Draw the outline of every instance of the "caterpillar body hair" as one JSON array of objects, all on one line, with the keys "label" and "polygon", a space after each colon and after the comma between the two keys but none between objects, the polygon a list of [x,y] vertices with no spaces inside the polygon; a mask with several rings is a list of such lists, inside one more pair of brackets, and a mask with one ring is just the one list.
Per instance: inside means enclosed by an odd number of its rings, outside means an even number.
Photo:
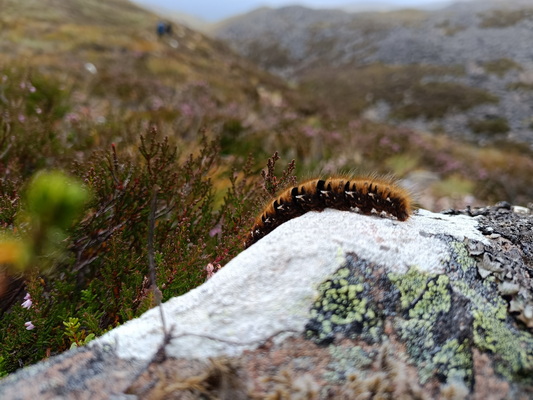
[{"label": "caterpillar body hair", "polygon": [[378,214],[384,214],[402,221],[407,220],[412,212],[413,203],[410,193],[405,189],[397,185],[393,179],[370,177],[331,177],[326,179],[311,179],[284,190],[273,200],[269,202],[256,219],[254,225],[245,242],[244,246],[247,248],[265,236],[283,223],[311,211],[321,211],[327,208],[349,211],[354,209],[365,215]]}]

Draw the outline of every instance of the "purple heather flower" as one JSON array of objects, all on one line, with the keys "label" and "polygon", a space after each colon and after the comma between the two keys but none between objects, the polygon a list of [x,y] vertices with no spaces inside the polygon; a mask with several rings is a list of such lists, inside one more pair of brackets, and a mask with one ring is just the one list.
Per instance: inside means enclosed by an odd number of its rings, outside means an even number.
[{"label": "purple heather flower", "polygon": [[32,323],[31,321],[26,321],[28,322],[24,322],[26,323],[24,324],[27,330],[33,330],[35,327]]},{"label": "purple heather flower", "polygon": [[25,301],[21,304],[22,307],[28,309],[32,306],[32,302],[31,297],[29,293],[26,293],[25,297],[24,298]]}]

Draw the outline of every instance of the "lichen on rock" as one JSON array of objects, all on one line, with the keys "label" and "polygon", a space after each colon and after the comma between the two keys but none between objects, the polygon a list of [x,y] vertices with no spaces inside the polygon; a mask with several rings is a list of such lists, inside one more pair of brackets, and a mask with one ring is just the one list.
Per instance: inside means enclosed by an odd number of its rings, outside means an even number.
[{"label": "lichen on rock", "polygon": [[458,385],[462,388],[473,388],[475,375],[473,353],[474,349],[488,355],[496,372],[509,381],[533,384],[533,335],[522,327],[508,312],[508,305],[494,276],[482,277],[478,272],[478,262],[468,251],[473,241],[462,242],[444,235],[439,238],[448,245],[450,257],[443,266],[443,273],[432,273],[413,265],[405,272],[397,272],[359,258],[354,254],[347,255],[345,263],[333,275],[318,286],[318,296],[310,311],[310,319],[306,326],[305,336],[321,345],[329,345],[339,338],[363,340],[369,344],[384,343],[394,337],[405,345],[407,359],[417,368],[419,381],[423,385],[435,379],[443,384]]},{"label": "lichen on rock", "polygon": [[376,306],[368,280],[372,272],[372,266],[368,263],[362,262],[358,264],[358,268],[352,268],[349,261],[346,266],[339,269],[332,277],[321,284],[318,289],[321,294],[314,304],[311,310],[311,319],[306,326],[306,336],[320,343],[324,344],[332,342],[336,334],[341,332],[347,337],[361,336],[372,342],[378,340],[382,330],[382,319],[379,315],[380,311]]}]

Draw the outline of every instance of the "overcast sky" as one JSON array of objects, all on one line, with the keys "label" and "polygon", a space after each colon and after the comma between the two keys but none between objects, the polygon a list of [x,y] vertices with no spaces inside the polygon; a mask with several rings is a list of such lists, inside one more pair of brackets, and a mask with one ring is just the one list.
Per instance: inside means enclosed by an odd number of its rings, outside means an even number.
[{"label": "overcast sky", "polygon": [[147,4],[155,6],[163,7],[170,10],[177,11],[192,15],[211,22],[223,19],[238,14],[250,11],[261,6],[277,7],[296,4],[318,8],[335,8],[340,5],[345,4],[357,4],[361,3],[366,4],[390,4],[394,6],[414,7],[445,3],[446,0],[354,0],[292,0],[228,0],[132,0],[140,4]]}]

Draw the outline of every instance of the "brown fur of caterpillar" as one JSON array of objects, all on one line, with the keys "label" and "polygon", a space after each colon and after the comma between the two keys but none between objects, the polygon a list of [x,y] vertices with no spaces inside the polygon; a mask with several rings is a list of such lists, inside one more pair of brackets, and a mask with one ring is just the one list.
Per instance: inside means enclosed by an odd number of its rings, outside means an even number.
[{"label": "brown fur of caterpillar", "polygon": [[273,201],[269,202],[256,219],[253,227],[244,245],[246,249],[285,222],[311,211],[321,211],[327,208],[348,211],[354,209],[365,215],[378,214],[384,213],[401,221],[407,220],[412,212],[413,203],[410,193],[405,189],[397,185],[393,179],[370,177],[331,177],[326,179],[313,179],[305,181],[295,186],[283,190]]}]

